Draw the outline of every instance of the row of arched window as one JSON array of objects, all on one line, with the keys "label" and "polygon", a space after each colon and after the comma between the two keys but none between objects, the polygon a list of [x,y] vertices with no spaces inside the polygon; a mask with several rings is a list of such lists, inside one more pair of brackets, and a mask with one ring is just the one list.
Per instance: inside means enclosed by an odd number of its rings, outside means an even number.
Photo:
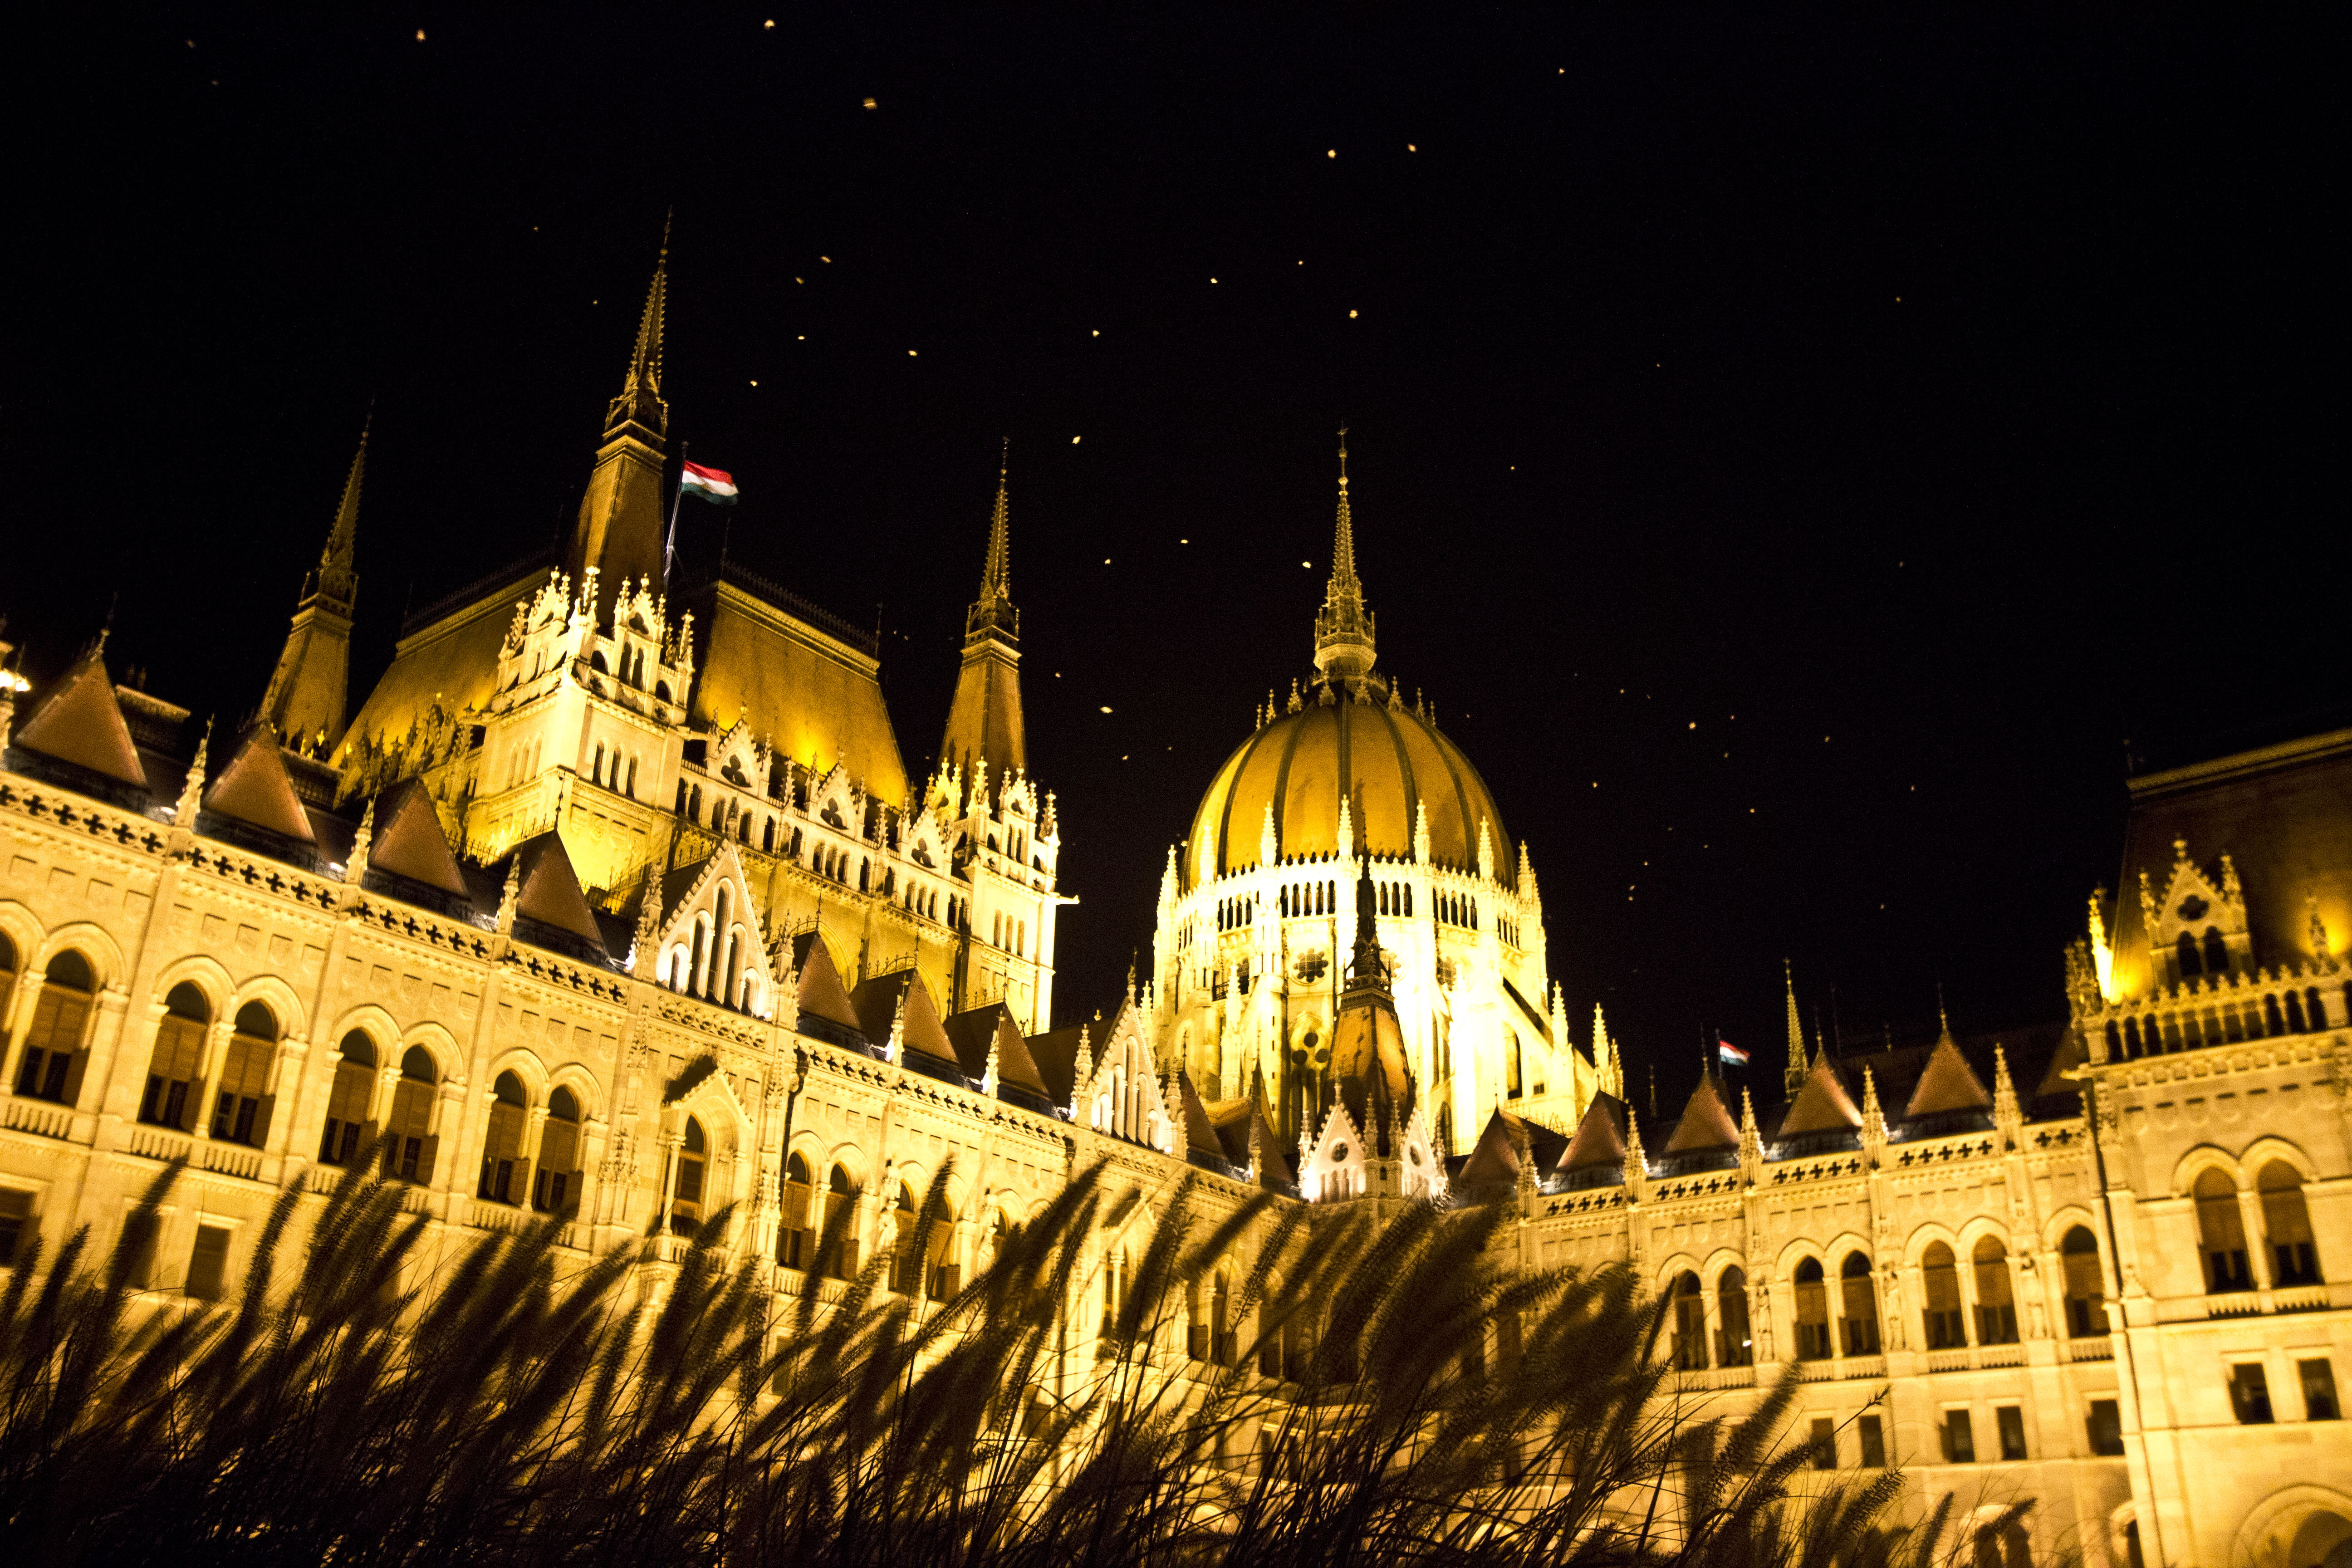
[{"label": "row of arched window", "polygon": [[600,740],[594,748],[591,773],[593,784],[635,800],[639,758],[635,752],[624,753],[616,747],[608,752],[607,744]]},{"label": "row of arched window", "polygon": [[1026,921],[1010,920],[1000,910],[992,919],[992,944],[1020,957],[1028,957]]},{"label": "row of arched window", "polygon": [[2274,1288],[2316,1285],[2323,1279],[2299,1172],[2283,1160],[2267,1162],[2256,1176],[2254,1206],[2260,1216],[2263,1247],[2260,1260],[2268,1280],[2258,1281],[2247,1235],[2245,1208],[2235,1183],[2222,1171],[2210,1167],[2199,1175],[2193,1189],[2205,1289],[2212,1295],[2249,1291],[2264,1283]]},{"label": "row of arched window", "polygon": [[712,910],[693,916],[685,940],[670,950],[668,963],[660,980],[672,990],[749,1012],[757,997],[756,980],[746,962],[756,947],[746,926],[732,920],[733,887],[723,880],[715,892]]},{"label": "row of arched window", "polygon": [[[2203,1047],[2325,1030],[2333,1026],[2326,997],[2317,986],[2296,989],[2291,987],[2253,999],[2217,1001],[2200,1009],[2193,1007],[2107,1022],[2105,1032],[2110,1057],[2128,1059],[2199,1048]],[[2347,1016],[2352,1016],[2352,982],[2344,988]]]},{"label": "row of arched window", "polygon": [[[855,1211],[863,1189],[845,1165],[833,1164],[822,1191],[815,1186],[810,1163],[799,1152],[788,1154],[782,1194],[782,1203],[775,1260],[782,1266],[845,1279],[855,1277],[862,1267]],[[955,1244],[955,1215],[945,1211],[935,1219],[927,1239],[919,1236],[920,1207],[919,1196],[905,1180],[894,1180],[888,1192],[887,1220],[883,1238],[888,1248],[888,1288],[902,1294],[945,1300],[961,1288],[961,1268]],[[991,1232],[1002,1235],[1002,1214],[991,1208],[986,1223]],[[821,1257],[819,1248],[830,1226],[838,1232],[834,1247]]]},{"label": "row of arched window", "polygon": [[1475,929],[1478,923],[1477,905],[1475,900],[1465,894],[1440,891],[1433,894],[1435,917],[1440,922]]},{"label": "row of arched window", "polygon": [[1245,928],[1255,921],[1258,900],[1255,895],[1241,895],[1219,900],[1216,906],[1217,927],[1221,931],[1233,931]]},{"label": "row of arched window", "polygon": [[1285,885],[1277,892],[1277,911],[1283,917],[1328,915],[1336,911],[1336,890],[1334,882],[1324,880]]}]

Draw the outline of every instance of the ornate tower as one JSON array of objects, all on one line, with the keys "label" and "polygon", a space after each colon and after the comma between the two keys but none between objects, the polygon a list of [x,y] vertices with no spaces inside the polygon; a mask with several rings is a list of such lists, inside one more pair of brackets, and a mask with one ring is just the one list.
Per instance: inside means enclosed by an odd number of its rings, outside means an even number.
[{"label": "ornate tower", "polygon": [[666,459],[667,405],[660,394],[666,290],[667,228],[622,392],[610,405],[604,434],[570,542],[564,566],[572,583],[584,582],[587,568],[598,569],[601,597],[609,597],[625,583],[646,576],[663,585],[662,472]]},{"label": "ornate tower", "polygon": [[1324,604],[1315,622],[1315,664],[1327,681],[1353,682],[1370,673],[1375,662],[1374,617],[1366,606],[1354,563],[1343,427],[1340,432],[1339,494],[1332,566]]},{"label": "ornate tower", "polygon": [[367,429],[365,426],[320,563],[308,577],[284,647],[263,699],[259,713],[287,745],[306,754],[322,756],[339,741],[344,728],[348,691],[349,645],[355,606],[356,577],[354,567],[356,523],[366,455]]},{"label": "ornate tower", "polygon": [[981,758],[991,770],[1026,772],[1025,730],[1018,677],[1019,611],[1010,598],[1009,555],[1009,507],[1005,468],[1001,465],[979,597],[969,607],[962,658],[939,758],[939,768],[970,769]]}]

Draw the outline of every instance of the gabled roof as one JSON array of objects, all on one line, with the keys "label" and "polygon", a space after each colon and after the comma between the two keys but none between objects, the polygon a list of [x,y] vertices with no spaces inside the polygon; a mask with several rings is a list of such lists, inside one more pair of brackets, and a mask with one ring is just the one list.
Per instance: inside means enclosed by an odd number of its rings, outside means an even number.
[{"label": "gabled roof", "polygon": [[1516,1184],[1519,1173],[1517,1138],[1525,1137],[1536,1174],[1558,1161],[1570,1142],[1558,1132],[1497,1107],[1454,1179],[1464,1185]]},{"label": "gabled roof", "polygon": [[266,725],[257,724],[244,732],[234,753],[204,796],[203,808],[207,813],[242,822],[302,843],[316,843],[311,825],[283,764],[277,738]]},{"label": "gabled roof", "polygon": [[1049,1097],[1056,1105],[1068,1103],[1081,1087],[1075,1081],[1079,1035],[1085,1031],[1094,1061],[1098,1064],[1103,1058],[1108,1044],[1127,1011],[1134,1005],[1123,991],[1108,1010],[1108,1018],[1098,1013],[1091,1020],[1027,1037],[1026,1044],[1046,1086]]},{"label": "gabled roof", "polygon": [[1729,1112],[1714,1072],[1704,1073],[1663,1152],[1668,1155],[1737,1149],[1739,1142],[1738,1126]]},{"label": "gabled roof", "polygon": [[904,1048],[945,1062],[957,1063],[956,1051],[944,1031],[928,989],[914,968],[869,978],[849,994],[862,1035],[877,1047],[888,1041],[902,996],[904,1000]]},{"label": "gabled roof", "polygon": [[800,975],[798,1004],[801,1012],[816,1016],[849,1030],[864,1033],[859,1016],[818,933],[813,930],[797,934],[793,940],[793,963]]},{"label": "gabled roof", "polygon": [[15,729],[13,744],[77,766],[135,788],[147,789],[149,781],[97,647],[93,646],[42,700],[37,707]]},{"label": "gabled roof", "polygon": [[1606,1092],[1596,1096],[1556,1167],[1560,1173],[1591,1169],[1622,1169],[1627,1151],[1623,1124],[1625,1103]]},{"label": "gabled roof", "polygon": [[1990,1110],[1992,1099],[1962,1055],[1947,1029],[1935,1047],[1904,1111],[1905,1120],[1950,1113]]},{"label": "gabled roof", "polygon": [[1222,1159],[1228,1158],[1207,1109],[1187,1073],[1179,1073],[1179,1086],[1181,1106],[1178,1113],[1182,1117],[1186,1151]]},{"label": "gabled roof", "polygon": [[369,851],[369,867],[460,897],[469,893],[464,877],[446,838],[430,793],[421,779],[413,778],[383,794],[376,801],[376,818]]},{"label": "gabled roof", "polygon": [[549,927],[576,935],[603,947],[603,934],[588,906],[570,858],[557,834],[551,831],[528,840],[516,848],[513,858],[521,869],[517,905],[518,914]]},{"label": "gabled roof", "polygon": [[1776,1135],[1782,1138],[1861,1128],[1863,1115],[1826,1051],[1817,1052],[1814,1065],[1781,1120]]},{"label": "gabled roof", "polygon": [[955,1048],[957,1058],[969,1077],[982,1077],[992,1039],[997,1049],[999,1083],[1023,1088],[1050,1100],[1051,1096],[1010,1011],[1001,1003],[993,1003],[950,1016],[942,1023],[945,1034]]}]

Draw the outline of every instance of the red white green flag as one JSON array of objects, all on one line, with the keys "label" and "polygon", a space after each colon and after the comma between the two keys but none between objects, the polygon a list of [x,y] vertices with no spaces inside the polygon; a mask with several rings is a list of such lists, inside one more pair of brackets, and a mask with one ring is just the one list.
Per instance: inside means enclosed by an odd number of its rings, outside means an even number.
[{"label": "red white green flag", "polygon": [[694,495],[702,500],[719,505],[734,505],[739,498],[738,489],[730,472],[688,462],[684,463],[679,486],[680,493]]}]

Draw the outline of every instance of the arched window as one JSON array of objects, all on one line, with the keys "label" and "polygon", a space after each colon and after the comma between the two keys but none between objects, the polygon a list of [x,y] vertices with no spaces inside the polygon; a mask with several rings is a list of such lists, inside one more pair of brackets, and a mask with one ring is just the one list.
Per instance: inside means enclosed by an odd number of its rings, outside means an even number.
[{"label": "arched window", "polygon": [[2316,1285],[2321,1282],[2314,1239],[2299,1173],[2284,1162],[2273,1160],[2264,1166],[2257,1178],[2266,1244],[2270,1250],[2274,1286]]},{"label": "arched window", "polygon": [[835,1215],[846,1215],[841,1226],[839,1241],[831,1259],[832,1267],[827,1272],[839,1279],[852,1279],[858,1273],[859,1239],[856,1234],[855,1206],[860,1189],[845,1166],[835,1164],[829,1174],[827,1227],[831,1230]]},{"label": "arched window", "polygon": [[192,1131],[199,1093],[201,1060],[211,1010],[204,993],[193,983],[182,982],[167,994],[165,1017],[161,1021],[138,1115],[142,1122]]},{"label": "arched window", "polygon": [[531,1186],[533,1206],[541,1212],[562,1213],[569,1203],[576,1203],[581,1149],[581,1109],[571,1089],[558,1086],[550,1094],[547,1116],[542,1128],[538,1166]]},{"label": "arched window", "polygon": [[1819,1260],[1809,1258],[1800,1261],[1794,1275],[1798,1360],[1825,1360],[1832,1356],[1827,1295],[1822,1266]]},{"label": "arched window", "polygon": [[592,765],[592,783],[601,786],[604,782],[604,774],[605,753],[605,744],[599,741],[594,750]]},{"label": "arched window", "polygon": [[2327,1013],[2324,998],[2316,987],[2310,987],[2305,990],[2306,1016],[2308,1026],[2313,1031],[2326,1030],[2329,1026]]},{"label": "arched window", "polygon": [[371,1134],[370,1115],[377,1059],[371,1037],[356,1029],[343,1037],[330,1093],[327,1115],[319,1158],[325,1164],[346,1165],[353,1160],[363,1140]]},{"label": "arched window", "polygon": [[610,668],[605,656],[602,648],[592,652],[590,658],[590,666],[592,670],[597,673],[610,673]]},{"label": "arched window", "polygon": [[2224,938],[2216,926],[2209,926],[2203,934],[2203,960],[2206,972],[2216,976],[2226,975],[2229,972],[2229,957]]},{"label": "arched window", "polygon": [[2126,1054],[2127,1058],[2137,1058],[2143,1053],[2144,1047],[2137,1018],[2128,1016],[2124,1022],[2124,1035]]},{"label": "arched window", "polygon": [[1979,1528],[1975,1534],[1971,1561],[1972,1568],[2032,1568],[2029,1539],[2022,1524],[2012,1518],[1995,1524],[1988,1524]]},{"label": "arched window", "polygon": [[1859,1250],[1848,1254],[1841,1268],[1842,1292],[1842,1334],[1845,1355],[1870,1355],[1879,1353],[1879,1324],[1870,1258]]},{"label": "arched window", "polygon": [[278,1023],[268,1007],[257,1001],[248,1004],[237,1013],[230,1043],[222,1065],[210,1131],[213,1139],[259,1147],[266,1140],[273,1100],[266,1090],[278,1037]]},{"label": "arched window", "polygon": [[1232,1365],[1235,1356],[1234,1335],[1232,1326],[1231,1288],[1227,1275],[1221,1270],[1214,1276],[1209,1296],[1208,1321],[1208,1359],[1219,1365]]},{"label": "arched window", "polygon": [[1101,1331],[1104,1338],[1112,1337],[1117,1330],[1119,1314],[1128,1298],[1129,1263],[1125,1247],[1118,1247],[1108,1251],[1104,1259],[1102,1274],[1103,1289],[1102,1300],[1103,1311]]},{"label": "arched window", "polygon": [[[528,1112],[526,1098],[520,1080],[511,1072],[501,1072],[495,1081],[477,1195],[482,1199],[501,1204],[518,1204],[529,1186],[528,1165],[521,1150]],[[522,1180],[516,1179],[520,1166]]]},{"label": "arched window", "polygon": [[2194,935],[2183,931],[2176,940],[2176,954],[2179,978],[2184,981],[2200,976],[2203,971],[2199,947]]},{"label": "arched window", "polygon": [[0,932],[0,1017],[6,1017],[8,1003],[11,999],[19,967],[18,956],[13,942],[4,932]]},{"label": "arched window", "polygon": [[431,1115],[437,1077],[434,1058],[422,1046],[409,1047],[402,1059],[402,1076],[394,1089],[383,1145],[386,1174],[405,1181],[430,1185],[437,1149],[437,1138],[431,1130]]},{"label": "arched window", "polygon": [[1675,1280],[1671,1289],[1673,1307],[1673,1364],[1679,1370],[1705,1370],[1709,1366],[1706,1332],[1704,1299],[1699,1280],[1695,1273],[1685,1272]]},{"label": "arched window", "polygon": [[2285,1021],[2281,1010],[2278,997],[2274,994],[2266,994],[2263,1000],[2265,1021],[2268,1034],[2273,1037],[2284,1036],[2287,1031]]},{"label": "arched window", "polygon": [[79,952],[68,948],[50,958],[25,1037],[25,1047],[16,1087],[16,1094],[70,1105],[77,1101],[87,1057],[85,1036],[97,984],[89,963]]},{"label": "arched window", "polygon": [[777,1261],[784,1267],[798,1269],[805,1267],[812,1249],[812,1185],[809,1166],[797,1152],[788,1156],[782,1188],[782,1215],[777,1244]]},{"label": "arched window", "polygon": [[2110,1331],[2104,1302],[2104,1281],[2095,1238],[2088,1226],[2075,1226],[2062,1238],[2061,1256],[2069,1337],[2075,1338],[2105,1337]]},{"label": "arched window", "polygon": [[1923,1318],[1927,1346],[1930,1351],[1965,1348],[1968,1342],[1954,1254],[1948,1246],[1939,1241],[1930,1245],[1922,1255],[1924,1290]]},{"label": "arched window", "polygon": [[1744,1270],[1737,1266],[1727,1268],[1719,1278],[1717,1289],[1717,1364],[1727,1367],[1753,1365],[1754,1347]]},{"label": "arched window", "polygon": [[2292,989],[2283,994],[2289,1033],[2305,1033],[2308,1027],[2299,994]]},{"label": "arched window", "polygon": [[654,694],[659,702],[667,703],[672,700],[670,688],[665,679],[656,683]]},{"label": "arched window", "polygon": [[2109,1020],[2105,1028],[2105,1038],[2109,1059],[2121,1059],[2125,1055],[2122,1032],[2115,1022]]},{"label": "arched window", "polygon": [[633,752],[628,759],[624,793],[631,799],[635,799],[635,786],[637,779],[638,764],[639,758]]},{"label": "arched window", "polygon": [[2223,1172],[2209,1168],[2198,1177],[2193,1191],[2208,1290],[2211,1293],[2228,1293],[2252,1289],[2242,1218],[2234,1184]]},{"label": "arched window", "polygon": [[775,845],[775,834],[776,823],[774,817],[764,818],[761,847],[763,853],[772,854]]},{"label": "arched window", "polygon": [[889,1289],[902,1294],[915,1294],[920,1286],[920,1257],[917,1250],[918,1215],[911,1190],[903,1180],[897,1184],[898,1189],[894,1208],[895,1232],[889,1266]]},{"label": "arched window", "polygon": [[722,1003],[740,1005],[740,999],[737,994],[741,976],[740,956],[741,927],[730,929],[727,941],[725,967],[713,988],[714,996]]},{"label": "arched window", "polygon": [[926,1290],[930,1300],[945,1300],[953,1298],[961,1289],[961,1270],[955,1246],[956,1226],[951,1215],[943,1210],[932,1226],[926,1252]]},{"label": "arched window", "polygon": [[2017,1343],[2018,1334],[2012,1284],[2005,1247],[1998,1238],[1989,1236],[1980,1238],[1972,1250],[1978,1339],[1980,1345]]},{"label": "arched window", "polygon": [[686,1121],[677,1157],[668,1226],[675,1234],[690,1235],[703,1216],[703,1203],[708,1150],[705,1132],[698,1119],[689,1116]]}]

